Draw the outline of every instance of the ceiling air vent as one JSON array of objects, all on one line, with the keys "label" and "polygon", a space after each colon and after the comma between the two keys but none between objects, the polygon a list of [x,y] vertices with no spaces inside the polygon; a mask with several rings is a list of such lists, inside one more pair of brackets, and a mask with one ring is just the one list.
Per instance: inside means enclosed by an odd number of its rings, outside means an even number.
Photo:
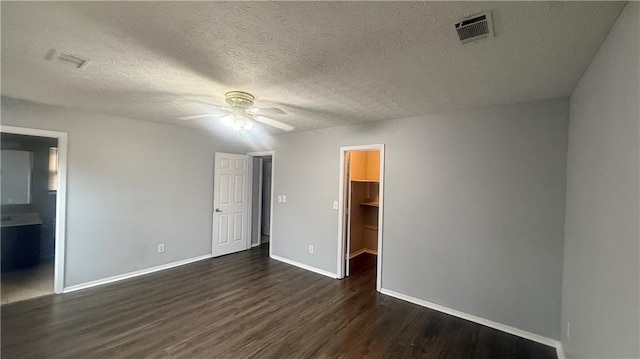
[{"label": "ceiling air vent", "polygon": [[490,10],[479,14],[473,15],[460,20],[455,26],[458,36],[462,44],[476,41],[493,35],[492,21]]},{"label": "ceiling air vent", "polygon": [[50,49],[47,53],[45,57],[46,60],[51,61],[55,59],[59,61],[73,66],[78,69],[83,69],[87,67],[90,62],[88,59],[81,58],[77,56],[72,55],[63,53],[58,53],[55,49]]}]

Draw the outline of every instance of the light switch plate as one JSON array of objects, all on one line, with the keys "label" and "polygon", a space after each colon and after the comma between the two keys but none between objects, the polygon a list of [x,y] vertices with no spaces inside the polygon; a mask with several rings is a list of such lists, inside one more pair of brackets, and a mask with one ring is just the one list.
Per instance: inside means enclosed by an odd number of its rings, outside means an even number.
[{"label": "light switch plate", "polygon": [[338,201],[333,201],[333,209],[336,210],[338,209]]},{"label": "light switch plate", "polygon": [[278,195],[277,197],[277,201],[278,203],[282,203],[282,195]]},{"label": "light switch plate", "polygon": [[282,203],[286,203],[287,202],[286,195],[282,195]]}]

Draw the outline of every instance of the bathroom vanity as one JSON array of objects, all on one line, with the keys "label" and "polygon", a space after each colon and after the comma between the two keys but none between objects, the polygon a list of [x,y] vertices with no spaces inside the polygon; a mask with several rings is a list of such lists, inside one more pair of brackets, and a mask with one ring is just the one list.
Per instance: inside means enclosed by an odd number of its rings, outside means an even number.
[{"label": "bathroom vanity", "polygon": [[37,213],[24,213],[20,214],[1,215],[1,227],[1,269],[3,272],[13,270],[35,266],[39,264],[40,256],[40,248],[42,233],[42,221]]}]

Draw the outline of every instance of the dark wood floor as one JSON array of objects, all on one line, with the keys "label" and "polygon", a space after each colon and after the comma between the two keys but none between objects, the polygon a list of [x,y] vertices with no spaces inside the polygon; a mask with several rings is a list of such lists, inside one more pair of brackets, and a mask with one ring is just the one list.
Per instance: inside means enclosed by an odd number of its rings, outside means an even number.
[{"label": "dark wood floor", "polygon": [[215,259],[207,260],[129,280],[68,294],[50,296],[2,306],[1,339],[2,358],[320,358],[534,358],[539,359],[556,358],[555,349],[380,294],[375,291],[375,256],[364,255],[354,258],[352,277],[339,281],[269,259],[267,245],[255,249]]}]

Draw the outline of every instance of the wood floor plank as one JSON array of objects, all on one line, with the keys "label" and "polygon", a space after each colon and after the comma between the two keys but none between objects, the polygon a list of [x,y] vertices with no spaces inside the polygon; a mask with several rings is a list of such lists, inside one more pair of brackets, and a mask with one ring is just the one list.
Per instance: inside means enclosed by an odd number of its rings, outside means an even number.
[{"label": "wood floor plank", "polygon": [[556,358],[554,349],[486,327],[383,295],[375,291],[376,273],[375,256],[364,254],[352,259],[352,276],[339,281],[269,259],[267,244],[248,251],[203,261],[124,281],[68,294],[50,296],[1,306],[1,358],[322,358],[534,358],[539,359]]}]

